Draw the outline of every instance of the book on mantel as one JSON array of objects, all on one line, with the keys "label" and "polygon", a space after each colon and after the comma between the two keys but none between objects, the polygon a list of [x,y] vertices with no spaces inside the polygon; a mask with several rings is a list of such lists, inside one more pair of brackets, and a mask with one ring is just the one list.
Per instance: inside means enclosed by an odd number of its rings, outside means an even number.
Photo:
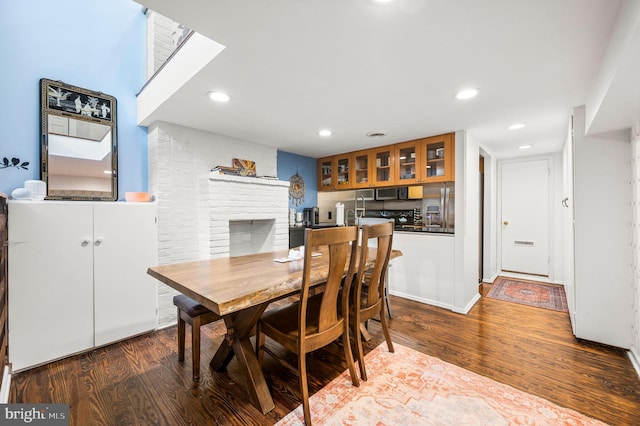
[{"label": "book on mantel", "polygon": [[211,169],[211,173],[215,173],[227,175],[239,175],[239,173],[238,169],[234,167],[222,166],[217,166]]}]

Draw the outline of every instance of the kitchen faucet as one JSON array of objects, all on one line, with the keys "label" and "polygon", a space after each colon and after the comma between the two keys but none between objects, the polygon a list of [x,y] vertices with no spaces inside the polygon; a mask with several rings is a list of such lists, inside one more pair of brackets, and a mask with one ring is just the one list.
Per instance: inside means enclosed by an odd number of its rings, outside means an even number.
[{"label": "kitchen faucet", "polygon": [[355,210],[353,209],[347,209],[345,215],[346,225],[349,226],[349,215],[350,211],[352,213],[354,218],[353,220],[353,224],[356,224],[356,217]]}]

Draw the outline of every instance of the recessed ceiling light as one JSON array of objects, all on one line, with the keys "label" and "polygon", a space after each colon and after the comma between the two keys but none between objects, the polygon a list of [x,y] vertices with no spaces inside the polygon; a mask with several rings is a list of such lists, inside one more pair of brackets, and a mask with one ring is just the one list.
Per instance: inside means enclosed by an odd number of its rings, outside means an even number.
[{"label": "recessed ceiling light", "polygon": [[228,102],[231,100],[231,96],[228,94],[224,92],[216,91],[209,91],[208,94],[209,98],[217,102],[222,102],[220,103]]},{"label": "recessed ceiling light", "polygon": [[532,145],[521,145],[523,146],[519,146],[518,149],[523,150],[532,148]]},{"label": "recessed ceiling light", "polygon": [[473,98],[478,94],[479,90],[475,88],[471,88],[469,89],[465,89],[460,91],[455,94],[455,98],[459,100],[465,100]]},{"label": "recessed ceiling light", "polygon": [[513,124],[507,128],[510,130],[515,130],[520,129],[525,127],[525,125],[521,123],[515,123],[517,124]]},{"label": "recessed ceiling light", "polygon": [[332,135],[332,131],[328,129],[323,129],[319,131],[318,132],[319,135],[324,137],[328,137]]}]

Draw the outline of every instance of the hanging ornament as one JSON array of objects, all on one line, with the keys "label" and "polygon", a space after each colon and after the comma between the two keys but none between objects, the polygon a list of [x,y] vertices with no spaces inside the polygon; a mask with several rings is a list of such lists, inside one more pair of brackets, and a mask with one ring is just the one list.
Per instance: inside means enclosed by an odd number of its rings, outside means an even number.
[{"label": "hanging ornament", "polygon": [[298,174],[298,170],[296,168],[296,174],[290,177],[289,182],[290,182],[289,193],[290,199],[293,205],[297,206],[301,205],[304,201],[304,195],[306,188],[305,182],[302,177]]}]

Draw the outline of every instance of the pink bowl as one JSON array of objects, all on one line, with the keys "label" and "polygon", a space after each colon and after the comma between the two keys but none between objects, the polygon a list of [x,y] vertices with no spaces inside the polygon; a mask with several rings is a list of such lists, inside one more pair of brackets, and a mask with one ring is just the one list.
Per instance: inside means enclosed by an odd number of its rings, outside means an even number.
[{"label": "pink bowl", "polygon": [[129,202],[147,202],[151,201],[151,195],[147,192],[125,192],[125,200]]}]

